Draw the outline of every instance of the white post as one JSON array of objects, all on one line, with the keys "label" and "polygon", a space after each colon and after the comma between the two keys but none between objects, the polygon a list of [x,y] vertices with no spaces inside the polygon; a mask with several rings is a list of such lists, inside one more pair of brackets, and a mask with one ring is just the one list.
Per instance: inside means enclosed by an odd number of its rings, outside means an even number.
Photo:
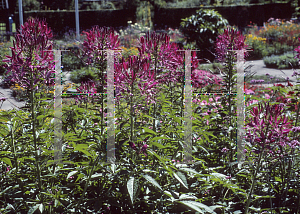
[{"label": "white post", "polygon": [[184,94],[185,98],[184,117],[184,125],[185,123],[184,130],[184,138],[187,154],[186,152],[185,160],[187,163],[193,160],[192,155],[192,119],[191,121],[192,115],[192,97],[191,76],[191,50],[185,50],[185,89]]},{"label": "white post", "polygon": [[21,26],[23,25],[23,15],[22,4],[22,0],[20,0],[18,1],[19,5],[19,16],[20,26],[20,30],[22,30]]},{"label": "white post", "polygon": [[245,108],[244,87],[244,54],[246,50],[242,49],[237,51],[237,157],[239,164],[244,161],[244,155],[243,153],[244,145],[245,129],[244,131],[245,121]]},{"label": "white post", "polygon": [[79,42],[80,39],[79,26],[79,17],[78,4],[78,0],[75,0],[75,12],[76,26],[76,38]]},{"label": "white post", "polygon": [[62,92],[61,77],[61,50],[54,50],[55,56],[55,95],[54,112],[54,116],[55,118],[54,123],[54,127],[55,145],[54,143],[55,152],[54,156],[55,162],[62,163],[62,100],[61,96]]}]

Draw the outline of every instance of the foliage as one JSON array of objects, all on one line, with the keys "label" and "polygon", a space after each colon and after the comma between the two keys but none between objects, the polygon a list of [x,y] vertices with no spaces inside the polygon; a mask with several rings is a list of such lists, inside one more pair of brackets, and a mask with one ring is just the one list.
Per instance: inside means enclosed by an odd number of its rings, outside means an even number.
[{"label": "foliage", "polygon": [[273,55],[268,57],[264,57],[263,59],[266,66],[266,67],[270,68],[287,69],[295,68],[299,68],[299,63],[298,59],[295,59],[295,52],[289,52],[282,55],[278,56]]},{"label": "foliage", "polygon": [[129,26],[124,29],[120,29],[119,32],[116,32],[116,36],[117,34],[120,40],[120,44],[126,48],[130,48],[135,47],[138,45],[139,39],[141,36],[145,36],[150,30],[150,27],[145,26],[140,23],[134,23],[129,22]]},{"label": "foliage", "polygon": [[[212,88],[212,84],[219,79],[210,73],[198,70],[199,60],[195,53],[191,55],[191,80],[193,93],[191,102],[191,150],[187,150],[185,115],[186,107],[184,69],[185,55],[178,51],[180,47],[170,42],[170,36],[153,32],[139,38],[138,56],[123,57],[117,53],[113,55],[115,61],[115,106],[109,106],[104,87],[107,85],[107,77],[105,72],[109,67],[105,60],[108,52],[119,50],[119,39],[111,29],[96,27],[89,31],[81,45],[80,55],[83,61],[93,68],[96,76],[94,81],[82,81],[76,90],[89,95],[79,94],[75,105],[72,100],[63,101],[61,124],[54,111],[53,103],[45,103],[40,91],[29,89],[28,103],[20,110],[0,111],[0,167],[3,173],[0,174],[0,213],[299,213],[299,85],[294,87],[289,81],[286,86],[277,84],[269,88],[245,85],[245,130],[247,138],[245,139],[244,161],[236,162],[237,105],[235,101],[236,75],[236,54],[231,51],[225,51],[224,66],[222,71],[222,83],[219,89]],[[219,37],[217,47],[224,45],[224,48],[217,48],[217,54],[223,56],[224,50],[231,50],[233,47],[243,48],[239,39],[228,44],[228,38],[240,38],[239,31],[226,31]],[[115,158],[110,159],[108,138],[111,119],[115,124]],[[43,65],[41,61],[26,70],[28,74],[38,70]],[[24,75],[31,84],[35,77],[33,75]],[[20,55],[30,55],[29,49],[24,48]],[[109,109],[115,109],[115,117],[109,115]],[[36,82],[40,89],[43,86],[43,79]],[[58,140],[61,144],[56,147],[52,139]],[[59,130],[56,125],[60,123],[62,127]],[[61,151],[61,159],[59,160],[58,151]],[[62,136],[58,136],[58,131],[61,130]],[[6,98],[0,98],[2,103]]]},{"label": "foliage", "polygon": [[245,80],[245,82],[253,84],[270,83],[288,82],[287,81],[287,80],[281,77],[276,77],[275,75],[275,77],[271,75],[267,74],[269,75],[255,75],[250,78],[252,79],[249,79]]},{"label": "foliage", "polygon": [[62,60],[63,70],[66,71],[73,71],[77,69],[81,69],[84,66],[81,60],[76,54],[76,52],[78,53],[78,51],[75,50],[75,51],[67,52],[66,54],[66,52],[62,54]]},{"label": "foliage", "polygon": [[194,0],[186,0],[184,1],[179,1],[171,2],[167,3],[166,7],[171,8],[184,8],[195,7],[199,7],[200,5],[204,6],[202,5],[208,5],[208,2],[203,0],[202,1]]},{"label": "foliage", "polygon": [[24,11],[29,11],[36,10],[40,10],[41,3],[37,0],[26,0],[22,1],[23,12]]},{"label": "foliage", "polygon": [[213,45],[219,33],[228,25],[228,21],[221,16],[217,11],[211,10],[205,10],[201,9],[196,11],[196,14],[181,20],[181,30],[189,43],[195,42],[196,48],[201,51],[201,58],[205,57],[211,59],[213,58],[210,52],[213,50]]},{"label": "foliage", "polygon": [[137,48],[135,47],[128,48],[124,47],[121,47],[122,51],[122,55],[125,59],[130,57],[131,56],[138,56],[139,54],[139,52]]},{"label": "foliage", "polygon": [[89,68],[83,67],[83,68],[73,71],[70,76],[70,80],[75,83],[79,83],[88,81],[89,80],[95,80],[96,78],[95,70],[93,68]]},{"label": "foliage", "polygon": [[299,24],[295,23],[291,20],[292,21],[285,21],[278,19],[270,18],[266,24],[265,24],[264,28],[260,29],[256,26],[252,26],[252,28],[248,31],[248,35],[246,37],[246,42],[254,51],[250,53],[253,59],[261,59],[264,57],[274,55],[281,55],[288,51],[292,51],[300,44],[297,39],[300,34],[300,29]]},{"label": "foliage", "polygon": [[199,65],[199,69],[204,70],[210,71],[211,73],[218,74],[220,73],[220,69],[222,72],[223,68],[223,65],[220,63],[215,62],[213,63],[205,64],[201,64]]},{"label": "foliage", "polygon": [[8,42],[4,43],[0,43],[0,75],[3,75],[4,74],[6,70],[4,66],[3,60],[5,59],[5,56],[9,55],[9,48],[12,44],[11,42]]}]

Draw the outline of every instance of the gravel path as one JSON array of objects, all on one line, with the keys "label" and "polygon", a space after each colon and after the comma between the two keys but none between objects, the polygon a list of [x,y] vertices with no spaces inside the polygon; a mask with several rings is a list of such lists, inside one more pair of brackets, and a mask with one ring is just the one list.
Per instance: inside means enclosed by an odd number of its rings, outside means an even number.
[{"label": "gravel path", "polygon": [[[297,81],[295,77],[291,77],[294,72],[294,70],[290,69],[279,70],[279,69],[268,68],[264,65],[263,60],[257,60],[253,61],[247,61],[245,64],[245,69],[248,65],[253,66],[248,70],[251,72],[256,72],[255,76],[256,75],[266,75],[267,73],[273,76],[281,77],[284,78],[289,77],[290,81],[294,83],[295,85]],[[4,97],[8,98],[7,100],[3,102],[2,107],[1,105],[2,101],[0,101],[0,109],[5,110],[9,110],[13,108],[17,109],[21,107],[25,106],[25,102],[21,101],[21,102],[17,101],[12,95],[12,91],[9,89],[4,89],[0,87],[0,97]],[[63,77],[64,75],[66,79],[66,83],[70,82],[70,73],[64,72],[62,73]],[[273,86],[273,84],[260,84],[258,85],[269,86]],[[2,78],[0,78],[0,85],[2,81]],[[300,84],[300,82],[297,83]]]}]

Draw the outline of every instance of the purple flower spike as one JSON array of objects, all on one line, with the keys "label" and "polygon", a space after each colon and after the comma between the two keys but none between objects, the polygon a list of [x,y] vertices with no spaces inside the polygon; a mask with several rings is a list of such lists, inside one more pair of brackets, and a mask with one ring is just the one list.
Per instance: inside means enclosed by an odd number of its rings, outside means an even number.
[{"label": "purple flower spike", "polygon": [[136,146],[133,142],[129,142],[130,147],[135,150],[136,150]]},{"label": "purple flower spike", "polygon": [[221,152],[224,153],[226,153],[230,150],[227,148],[223,148]]},{"label": "purple flower spike", "polygon": [[146,157],[147,156],[146,151],[146,150],[148,146],[147,144],[144,144],[141,149],[141,153],[142,151]]}]

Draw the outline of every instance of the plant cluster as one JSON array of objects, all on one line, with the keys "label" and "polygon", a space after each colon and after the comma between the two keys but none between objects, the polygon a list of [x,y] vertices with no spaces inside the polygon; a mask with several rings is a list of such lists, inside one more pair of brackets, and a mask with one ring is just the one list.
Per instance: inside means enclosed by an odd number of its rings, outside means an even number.
[{"label": "plant cluster", "polygon": [[[217,37],[215,52],[224,65],[221,79],[210,73],[198,69],[199,60],[194,52],[191,56],[191,81],[193,93],[191,99],[191,146],[186,142],[185,103],[186,89],[184,75],[186,57],[175,43],[171,43],[169,35],[150,32],[140,37],[137,45],[138,55],[123,56],[119,53],[120,47],[119,39],[112,29],[95,27],[85,33],[86,37],[80,48],[80,57],[87,67],[94,69],[95,79],[83,80],[77,88],[78,94],[75,105],[70,99],[62,108],[61,121],[59,121],[51,103],[43,102],[47,99],[41,94],[42,86],[54,80],[50,74],[38,79],[37,71],[41,76],[40,67],[51,74],[53,67],[53,57],[42,50],[51,50],[50,35],[46,24],[36,19],[29,19],[18,34],[12,50],[12,56],[8,57],[7,64],[15,83],[28,87],[27,102],[23,110],[0,111],[0,167],[3,171],[0,175],[0,212],[5,213],[169,213],[261,213],[265,212],[282,213],[286,212],[295,213],[299,212],[299,122],[299,87],[287,82],[287,86],[278,84],[266,89],[246,85],[246,134],[244,154],[244,162],[237,162],[236,155],[237,118],[236,89],[236,51],[245,49],[244,37],[237,30],[227,29]],[[112,84],[109,64],[107,57],[114,59],[114,84],[115,106],[109,104],[111,97],[107,85]],[[115,157],[109,156],[110,122],[115,122]],[[222,88],[213,90],[212,84]],[[115,117],[109,114],[115,108]],[[42,54],[44,60],[36,60]],[[25,37],[30,31],[32,38]],[[257,105],[260,101],[268,104]],[[61,129],[56,128],[61,123]]]},{"label": "plant cluster", "polygon": [[205,10],[201,9],[196,11],[196,14],[193,15],[184,19],[182,19],[181,26],[180,30],[185,36],[188,43],[194,43],[194,47],[201,51],[200,54],[200,58],[205,58],[213,61],[214,57],[211,53],[213,52],[214,43],[218,35],[225,29],[229,22],[221,16],[217,11],[211,10]]},{"label": "plant cluster", "polygon": [[4,43],[0,43],[0,75],[3,75],[5,73],[5,69],[3,61],[8,54],[9,56],[9,47],[11,47],[12,43],[10,42],[2,42]]},{"label": "plant cluster", "polygon": [[260,29],[256,26],[249,26],[252,27],[248,32],[246,43],[254,50],[251,54],[252,58],[257,59],[261,59],[264,57],[274,55],[281,55],[287,52],[292,51],[300,44],[298,38],[300,33],[300,29],[299,24],[295,23],[291,20],[292,21],[286,21],[278,19],[270,18],[263,28]]},{"label": "plant cluster", "polygon": [[120,39],[120,43],[126,48],[136,47],[141,36],[145,36],[151,29],[151,28],[141,24],[141,23],[134,23],[129,22],[129,26],[124,29],[120,29],[116,34],[119,38]]},{"label": "plant cluster", "polygon": [[279,56],[273,55],[268,57],[264,57],[263,60],[267,68],[273,68],[284,69],[299,68],[299,63],[298,59],[295,58],[295,52],[288,52],[284,54]]}]

